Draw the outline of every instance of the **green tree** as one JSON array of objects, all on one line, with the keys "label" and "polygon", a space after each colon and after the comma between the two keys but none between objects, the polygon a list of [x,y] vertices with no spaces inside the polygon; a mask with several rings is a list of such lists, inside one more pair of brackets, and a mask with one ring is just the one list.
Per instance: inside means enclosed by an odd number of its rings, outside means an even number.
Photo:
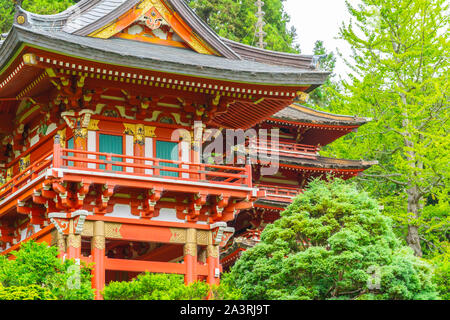
[{"label": "green tree", "polygon": [[319,64],[319,69],[321,70],[330,72],[331,74],[323,84],[317,88],[309,95],[309,99],[307,103],[310,107],[317,109],[328,111],[332,111],[335,104],[339,102],[336,98],[336,94],[342,90],[339,82],[335,80],[335,74],[334,72],[336,64],[336,58],[334,52],[328,52],[325,46],[323,41],[319,40],[315,42],[314,55],[320,57]]},{"label": "green tree", "polygon": [[[22,4],[23,9],[34,13],[41,14],[53,14],[58,13],[63,11],[78,1],[68,0],[24,0]],[[4,33],[8,32],[11,27],[13,22],[14,12],[14,0],[0,0],[0,32]]]},{"label": "green tree", "polygon": [[209,296],[210,299],[217,300],[237,300],[241,298],[240,290],[234,287],[230,279],[229,274],[224,274],[220,286],[210,286],[206,283],[201,281],[185,286],[183,276],[174,274],[152,274],[148,273],[141,274],[135,279],[129,282],[110,282],[104,289],[102,293],[105,300],[202,300]]},{"label": "green tree", "polygon": [[147,273],[138,275],[137,278],[129,282],[118,282],[114,281],[109,283],[104,289],[102,294],[105,300],[201,300],[207,297],[209,290],[209,286],[204,282],[198,282],[185,286],[183,275],[165,274],[153,274]]},{"label": "green tree", "polygon": [[339,179],[329,182],[317,180],[311,182],[305,192],[299,195],[275,223],[266,227],[261,236],[261,242],[243,254],[230,271],[236,287],[242,289],[243,299],[416,299],[437,299],[438,295],[432,280],[433,273],[431,265],[413,254],[412,249],[407,246],[402,246],[392,230],[391,220],[380,213],[378,203],[364,192],[360,192],[355,186]]},{"label": "green tree", "polygon": [[[31,241],[25,243],[21,246],[20,250],[11,252],[15,259],[9,259],[4,256],[0,256],[0,284],[2,285],[0,296],[4,297],[11,296],[9,297],[19,296],[24,292],[30,290],[30,296],[36,298],[41,297],[62,300],[89,300],[94,298],[94,293],[91,287],[91,269],[85,266],[77,266],[73,260],[67,260],[63,261],[57,257],[58,253],[56,247],[50,247],[45,243],[38,243]],[[36,291],[37,286],[43,289]]]},{"label": "green tree", "polygon": [[[256,30],[255,26],[257,22],[255,0],[187,0],[199,17],[221,36],[235,41],[250,45],[255,45],[257,41],[255,34]],[[264,20],[266,24],[263,29],[267,34],[264,40],[267,44],[266,49],[284,52],[300,52],[299,46],[293,43],[298,34],[293,26],[290,30],[287,26],[290,20],[289,15],[284,11],[283,4],[284,0],[265,0],[263,10],[265,13]]]},{"label": "green tree", "polygon": [[340,37],[348,42],[353,48],[353,55],[346,62],[352,69],[350,80],[344,82],[344,91],[338,96],[342,102],[336,105],[339,113],[361,115],[373,118],[372,122],[364,126],[356,133],[351,134],[337,142],[327,149],[327,155],[338,157],[379,160],[379,165],[366,172],[360,180],[381,202],[387,214],[394,218],[408,244],[418,256],[422,256],[424,250],[436,250],[448,241],[449,211],[448,196],[450,189],[448,164],[450,159],[449,118],[449,27],[448,2],[441,0],[365,0],[356,8],[346,4],[355,22],[343,24],[340,30]]}]

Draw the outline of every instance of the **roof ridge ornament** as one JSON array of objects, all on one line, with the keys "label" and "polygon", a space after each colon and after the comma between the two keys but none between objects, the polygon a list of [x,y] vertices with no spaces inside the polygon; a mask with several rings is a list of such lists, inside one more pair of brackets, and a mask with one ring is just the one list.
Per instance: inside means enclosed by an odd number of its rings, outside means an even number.
[{"label": "roof ridge ornament", "polygon": [[15,10],[14,23],[16,23],[20,25],[22,25],[26,24],[28,20],[28,16],[27,15],[22,8],[22,4],[23,0],[13,0],[15,6]]}]

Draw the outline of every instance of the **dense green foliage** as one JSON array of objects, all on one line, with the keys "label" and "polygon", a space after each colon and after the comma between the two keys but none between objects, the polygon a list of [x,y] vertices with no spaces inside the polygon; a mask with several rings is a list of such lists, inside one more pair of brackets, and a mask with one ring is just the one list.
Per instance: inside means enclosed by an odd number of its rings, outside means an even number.
[{"label": "dense green foliage", "polygon": [[[203,21],[213,28],[217,34],[228,39],[250,45],[256,45],[257,39],[255,35],[256,31],[255,26],[257,22],[255,0],[187,0],[191,6]],[[293,43],[297,35],[295,28],[288,29],[287,25],[290,20],[289,15],[284,11],[283,4],[284,0],[265,0],[263,10],[265,12],[264,21],[266,24],[263,29],[267,34],[264,39],[267,44],[266,49],[287,52],[300,52],[299,46]]]},{"label": "dense green foliage", "polygon": [[417,1],[397,0],[366,0],[357,8],[347,7],[356,21],[342,26],[339,36],[353,47],[353,56],[346,61],[353,70],[350,80],[343,83],[344,87],[341,92],[329,92],[332,97],[326,98],[333,103],[328,109],[333,112],[371,117],[373,121],[364,126],[356,133],[351,134],[326,148],[324,154],[335,157],[374,160],[379,160],[379,165],[371,168],[358,181],[384,205],[384,212],[395,220],[397,229],[418,256],[441,252],[449,239],[449,174],[448,165],[450,156],[449,121],[449,29],[448,5],[442,0],[421,0]]},{"label": "dense green foliage", "polygon": [[63,261],[57,257],[57,249],[54,247],[50,247],[45,243],[40,244],[30,241],[22,245],[20,250],[10,253],[16,258],[10,260],[4,256],[0,256],[0,297],[13,299],[15,297],[23,299],[27,298],[32,299],[39,299],[78,300],[93,299],[94,295],[91,285],[91,272],[90,268],[77,266],[74,261],[70,260]]},{"label": "dense green foliage", "polygon": [[361,192],[352,184],[337,179],[329,184],[323,181],[312,181],[304,193],[299,195],[289,207],[282,213],[282,217],[263,231],[260,243],[243,254],[230,272],[237,288],[241,288],[244,299],[438,299],[437,291],[432,281],[432,267],[423,260],[415,256],[410,248],[402,245],[392,230],[391,220],[381,214],[377,202],[369,197],[367,193]]},{"label": "dense green foliage", "polygon": [[138,277],[129,282],[110,282],[104,289],[102,294],[105,300],[204,300],[209,295],[209,299],[222,300],[236,300],[240,298],[240,292],[230,283],[228,275],[226,273],[220,286],[215,286],[211,287],[205,282],[198,281],[185,287],[184,280],[184,276],[173,274],[153,274],[147,273],[138,275]]},{"label": "dense green foliage", "polygon": [[[23,9],[34,13],[43,14],[53,14],[58,13],[63,11],[73,4],[78,1],[68,0],[24,0],[22,4]],[[3,33],[8,32],[11,27],[13,22],[14,12],[14,2],[11,0],[0,0],[0,32]]]},{"label": "dense green foliage", "polygon": [[3,287],[0,283],[0,300],[55,300],[54,296],[49,289],[36,285],[23,286]]},{"label": "dense green foliage", "polygon": [[164,274],[156,274],[146,273],[140,275],[135,279],[129,282],[111,282],[103,289],[103,296],[105,300],[199,300],[203,299],[208,295],[209,287],[205,282],[196,282],[188,286],[184,286],[184,278],[182,275]]}]

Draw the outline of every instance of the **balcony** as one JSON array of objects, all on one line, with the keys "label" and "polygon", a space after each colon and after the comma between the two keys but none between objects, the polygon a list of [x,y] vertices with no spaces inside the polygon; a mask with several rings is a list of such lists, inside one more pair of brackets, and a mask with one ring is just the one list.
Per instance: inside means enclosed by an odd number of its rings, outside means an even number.
[{"label": "balcony", "polygon": [[300,193],[302,193],[305,189],[290,187],[286,187],[266,185],[258,185],[259,190],[265,192],[266,196],[260,199],[280,202],[291,203],[294,198]]},{"label": "balcony", "polygon": [[[28,206],[34,204],[45,204],[48,199],[52,200],[56,194],[63,195],[70,189],[64,187],[66,182],[75,183],[74,187],[94,185],[98,185],[109,188],[110,197],[118,190],[122,193],[155,190],[173,197],[177,194],[181,196],[189,196],[196,200],[195,205],[201,208],[206,202],[208,195],[222,197],[226,199],[215,202],[217,206],[223,207],[224,213],[230,210],[239,210],[240,206],[246,206],[251,205],[253,200],[257,195],[257,189],[252,187],[252,176],[251,165],[239,167],[188,162],[86,151],[63,148],[58,144],[54,144],[53,150],[49,152],[9,179],[0,188],[0,217],[9,212],[14,212],[16,206]],[[154,197],[151,201],[157,201],[161,198]],[[88,189],[83,193],[87,195]],[[83,206],[82,202],[77,206]],[[40,196],[45,194],[44,199]]]},{"label": "balcony", "polygon": [[83,174],[87,176],[149,181],[160,182],[167,184],[180,184],[196,186],[200,185],[233,190],[234,189],[241,189],[250,190],[252,186],[251,166],[238,167],[188,162],[114,154],[61,148],[55,147],[53,158],[53,169],[63,175],[78,174]]},{"label": "balcony", "polygon": [[248,144],[255,152],[272,155],[277,153],[279,156],[299,158],[313,159],[317,159],[318,153],[321,149],[319,147],[310,145],[297,144],[288,142],[282,142],[275,143],[271,141],[259,139],[252,141],[250,140]]}]

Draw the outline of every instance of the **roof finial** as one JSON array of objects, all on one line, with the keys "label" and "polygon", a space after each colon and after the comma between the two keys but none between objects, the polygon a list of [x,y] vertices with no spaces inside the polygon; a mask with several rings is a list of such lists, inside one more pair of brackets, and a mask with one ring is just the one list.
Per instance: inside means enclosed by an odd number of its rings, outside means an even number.
[{"label": "roof finial", "polygon": [[266,34],[263,30],[265,23],[263,20],[265,13],[266,12],[262,11],[262,7],[264,6],[264,2],[260,0],[256,0],[255,4],[258,8],[256,15],[258,19],[256,25],[256,30],[257,28],[256,36],[257,34],[259,39],[258,44],[258,46],[263,49],[267,43],[264,42],[264,38]]}]

